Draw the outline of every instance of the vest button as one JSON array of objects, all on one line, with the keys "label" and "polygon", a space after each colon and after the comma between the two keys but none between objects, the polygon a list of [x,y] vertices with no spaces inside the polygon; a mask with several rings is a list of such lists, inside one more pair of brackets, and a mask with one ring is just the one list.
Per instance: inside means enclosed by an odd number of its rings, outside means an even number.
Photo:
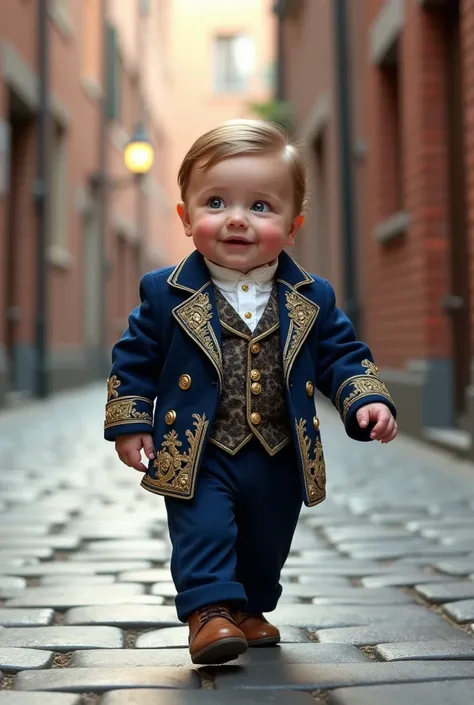
[{"label": "vest button", "polygon": [[257,354],[260,352],[261,348],[260,344],[258,343],[253,343],[250,348],[252,354]]},{"label": "vest button", "polygon": [[319,429],[320,424],[319,420],[317,416],[316,415],[313,419],[313,426],[316,431]]},{"label": "vest button", "polygon": [[190,388],[192,381],[190,375],[186,374],[184,374],[180,376],[179,381],[179,387],[183,390],[187,390]]},{"label": "vest button", "polygon": [[306,384],[306,392],[309,397],[312,397],[314,393],[314,384],[310,381],[309,380]]},{"label": "vest button", "polygon": [[257,412],[253,412],[250,416],[250,420],[253,425],[257,425],[260,424],[261,420],[261,415]]},{"label": "vest button", "polygon": [[245,318],[248,319],[252,318],[252,313],[250,312],[246,312],[245,314]]},{"label": "vest button", "polygon": [[252,369],[250,373],[250,378],[251,376],[252,381],[256,381],[260,380],[261,376],[261,375],[260,371],[256,369]]},{"label": "vest button", "polygon": [[248,285],[244,284],[245,285],[241,285],[243,286],[241,287],[244,292],[248,292],[249,288]]},{"label": "vest button", "polygon": [[167,425],[172,425],[176,420],[177,416],[176,411],[172,410],[170,410],[166,413],[165,417],[165,421]]},{"label": "vest button", "polygon": [[261,393],[262,389],[261,384],[258,382],[253,382],[251,385],[251,390],[253,394],[257,395]]}]

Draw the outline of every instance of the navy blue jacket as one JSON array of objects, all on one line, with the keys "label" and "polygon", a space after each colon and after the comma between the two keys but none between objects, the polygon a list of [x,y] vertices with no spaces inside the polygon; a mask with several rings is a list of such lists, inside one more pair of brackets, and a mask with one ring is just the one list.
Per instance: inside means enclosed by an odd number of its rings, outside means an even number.
[{"label": "navy blue jacket", "polygon": [[[128,328],[113,349],[113,364],[107,384],[105,439],[113,441],[122,434],[152,433],[157,457],[151,461],[141,484],[147,489],[158,494],[189,499],[193,497],[200,464],[219,403],[222,373],[221,330],[216,305],[214,288],[202,255],[195,251],[177,266],[157,270],[145,275],[140,284],[141,305],[131,313]],[[385,403],[395,416],[396,410],[386,387],[380,379],[369,348],[357,339],[350,321],[336,305],[334,291],[327,281],[306,272],[285,252],[280,255],[276,277],[280,316],[280,337],[288,414],[299,465],[305,503],[310,506],[325,499],[325,467],[314,393],[315,387],[331,400],[339,412],[348,436],[361,441],[370,441],[370,428],[360,429],[355,414],[362,405],[375,402]]]}]

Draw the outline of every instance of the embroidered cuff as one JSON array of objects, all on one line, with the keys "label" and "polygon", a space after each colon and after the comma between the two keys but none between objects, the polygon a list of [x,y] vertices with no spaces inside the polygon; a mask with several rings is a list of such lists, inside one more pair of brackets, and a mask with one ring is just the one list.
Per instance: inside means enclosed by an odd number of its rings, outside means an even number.
[{"label": "embroidered cuff", "polygon": [[361,361],[361,365],[366,369],[365,374],[356,375],[349,378],[342,383],[337,392],[334,403],[340,414],[343,422],[345,423],[348,414],[354,404],[358,404],[362,398],[371,396],[382,397],[381,401],[386,400],[392,408],[394,403],[386,386],[379,376],[378,368],[369,359]]},{"label": "embroidered cuff", "polygon": [[106,404],[106,409],[104,427],[105,430],[116,426],[132,424],[144,424],[152,427],[153,423],[152,414],[153,416],[153,402],[145,397],[133,396],[125,396],[114,399]]}]

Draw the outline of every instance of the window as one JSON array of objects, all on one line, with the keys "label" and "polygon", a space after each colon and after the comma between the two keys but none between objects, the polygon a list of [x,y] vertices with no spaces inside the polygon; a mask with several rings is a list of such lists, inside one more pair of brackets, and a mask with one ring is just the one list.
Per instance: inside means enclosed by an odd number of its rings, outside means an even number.
[{"label": "window", "polygon": [[50,246],[55,250],[63,251],[67,250],[68,231],[67,226],[68,204],[67,179],[66,143],[67,131],[57,123],[53,123],[51,131],[50,174],[50,213],[49,217],[50,223]]},{"label": "window", "polygon": [[250,36],[242,34],[223,36],[217,36],[214,41],[214,83],[215,91],[219,93],[240,92],[248,90],[250,81],[255,69],[255,49],[253,40]]},{"label": "window", "polygon": [[82,39],[82,71],[83,75],[90,79],[94,79],[100,82],[101,74],[101,8],[100,3],[95,0],[82,0],[82,20],[83,24]]},{"label": "window", "polygon": [[107,25],[107,116],[109,120],[120,120],[121,114],[121,91],[122,69],[122,61],[118,45],[117,29],[112,25]]}]

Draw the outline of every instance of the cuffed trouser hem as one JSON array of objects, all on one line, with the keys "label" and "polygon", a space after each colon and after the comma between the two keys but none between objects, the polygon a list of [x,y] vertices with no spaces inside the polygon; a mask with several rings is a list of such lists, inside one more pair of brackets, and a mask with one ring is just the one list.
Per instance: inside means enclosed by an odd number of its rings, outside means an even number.
[{"label": "cuffed trouser hem", "polygon": [[243,587],[240,583],[234,582],[215,582],[191,589],[178,594],[175,601],[178,619],[183,622],[186,622],[188,617],[197,610],[208,605],[219,604],[229,605],[232,609],[239,610],[244,609],[247,603],[247,598]]},{"label": "cuffed trouser hem", "polygon": [[252,614],[268,613],[275,610],[282,593],[282,588],[280,585],[277,591],[263,595],[247,593],[247,602],[246,611]]}]

